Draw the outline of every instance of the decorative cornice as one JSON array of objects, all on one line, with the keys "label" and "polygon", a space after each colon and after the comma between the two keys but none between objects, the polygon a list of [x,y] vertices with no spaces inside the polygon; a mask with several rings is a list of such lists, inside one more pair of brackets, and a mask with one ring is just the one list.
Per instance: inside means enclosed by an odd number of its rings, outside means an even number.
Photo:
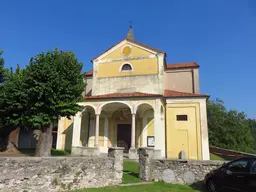
[{"label": "decorative cornice", "polygon": [[97,63],[108,63],[112,62],[125,61],[138,60],[142,60],[147,59],[156,58],[156,55],[152,54],[154,55],[145,56],[129,57],[122,58],[112,59],[98,60]]}]

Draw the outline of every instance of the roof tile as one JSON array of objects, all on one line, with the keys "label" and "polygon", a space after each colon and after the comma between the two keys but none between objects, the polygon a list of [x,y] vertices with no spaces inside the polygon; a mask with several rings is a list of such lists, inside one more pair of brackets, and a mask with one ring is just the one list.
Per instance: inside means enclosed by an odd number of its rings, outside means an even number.
[{"label": "roof tile", "polygon": [[166,67],[168,69],[174,69],[189,68],[197,68],[200,66],[195,62],[188,62],[184,63],[172,64],[167,64]]},{"label": "roof tile", "polygon": [[164,90],[164,97],[172,98],[179,97],[209,97],[209,95],[204,94],[200,94],[192,93],[182,92],[170,90]]},{"label": "roof tile", "polygon": [[99,95],[89,96],[85,96],[86,99],[102,99],[111,98],[134,97],[161,97],[163,96],[167,98],[187,97],[210,97],[207,95],[203,94],[199,94],[191,93],[181,92],[170,90],[164,90],[164,95],[159,94],[145,93],[140,92],[122,93],[114,93]]}]

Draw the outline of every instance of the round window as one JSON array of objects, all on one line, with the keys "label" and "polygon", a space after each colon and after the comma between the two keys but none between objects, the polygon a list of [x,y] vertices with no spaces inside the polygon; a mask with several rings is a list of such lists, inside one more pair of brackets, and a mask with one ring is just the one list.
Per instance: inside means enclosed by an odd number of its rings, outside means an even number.
[{"label": "round window", "polygon": [[124,48],[123,46],[122,53],[125,55],[129,55],[131,52],[131,47],[129,46],[125,46]]}]

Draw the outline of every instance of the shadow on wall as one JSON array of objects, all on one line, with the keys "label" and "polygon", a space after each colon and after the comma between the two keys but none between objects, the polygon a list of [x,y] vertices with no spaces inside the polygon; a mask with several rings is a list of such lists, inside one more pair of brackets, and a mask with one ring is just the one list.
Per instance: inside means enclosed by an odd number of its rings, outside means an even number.
[{"label": "shadow on wall", "polygon": [[62,133],[65,134],[65,141],[64,150],[69,152],[71,151],[72,143],[73,127],[73,123]]}]

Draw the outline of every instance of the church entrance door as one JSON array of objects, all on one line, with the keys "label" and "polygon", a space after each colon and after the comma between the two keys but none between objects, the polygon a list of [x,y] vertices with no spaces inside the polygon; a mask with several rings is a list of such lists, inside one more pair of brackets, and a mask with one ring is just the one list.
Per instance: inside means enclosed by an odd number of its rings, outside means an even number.
[{"label": "church entrance door", "polygon": [[125,149],[124,148],[124,153],[128,153],[131,146],[131,124],[118,124],[117,127],[117,146],[120,147],[124,147]]}]

